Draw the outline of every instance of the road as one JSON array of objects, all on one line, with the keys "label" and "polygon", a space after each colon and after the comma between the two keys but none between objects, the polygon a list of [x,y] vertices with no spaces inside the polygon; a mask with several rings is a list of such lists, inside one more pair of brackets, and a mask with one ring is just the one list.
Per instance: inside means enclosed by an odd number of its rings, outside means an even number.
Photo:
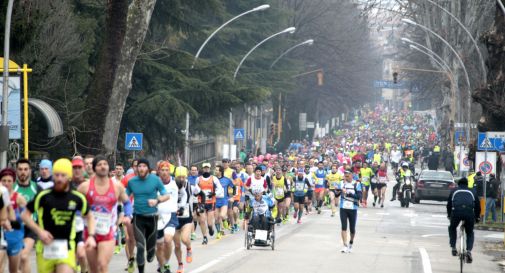
[{"label": "road", "polygon": [[[433,272],[440,273],[457,272],[459,264],[457,258],[451,256],[448,241],[447,229],[448,221],[445,216],[445,204],[441,202],[423,202],[408,209],[401,208],[398,202],[387,201],[384,208],[361,208],[359,212],[356,237],[353,252],[349,254],[341,254],[340,225],[338,215],[332,219],[329,210],[324,210],[321,215],[313,214],[304,217],[302,225],[292,222],[277,228],[277,239],[275,252],[268,248],[259,248],[255,247],[251,250],[244,250],[244,234],[227,235],[219,241],[212,238],[207,246],[201,246],[201,235],[193,242],[194,260],[192,264],[186,265],[185,272],[195,273],[202,272],[272,273],[283,272],[333,272],[341,270],[347,273],[361,273],[366,272],[383,273],[399,272],[428,273]],[[465,272],[501,272],[491,257],[482,254],[482,243],[486,240],[499,240],[504,237],[502,233],[476,231],[476,244],[473,253],[475,262],[465,268]],[[125,254],[114,255],[109,272],[122,273],[126,262]],[[146,272],[156,272],[157,262],[146,265]],[[172,269],[176,268],[175,257],[172,257]],[[388,191],[389,197],[392,186],[390,185]]]}]

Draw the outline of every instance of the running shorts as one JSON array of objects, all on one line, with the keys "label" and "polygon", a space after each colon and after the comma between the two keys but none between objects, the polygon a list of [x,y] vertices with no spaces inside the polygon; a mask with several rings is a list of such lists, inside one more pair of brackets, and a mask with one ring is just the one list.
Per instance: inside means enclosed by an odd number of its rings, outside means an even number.
[{"label": "running shorts", "polygon": [[37,273],[51,273],[56,271],[56,267],[63,264],[67,265],[75,271],[76,269],[75,242],[70,241],[70,248],[68,252],[67,258],[63,259],[45,259],[43,256],[43,245],[42,241],[37,241],[36,246],[36,253]]},{"label": "running shorts", "polygon": [[305,201],[305,196],[294,196],[294,203],[296,203],[303,204]]}]

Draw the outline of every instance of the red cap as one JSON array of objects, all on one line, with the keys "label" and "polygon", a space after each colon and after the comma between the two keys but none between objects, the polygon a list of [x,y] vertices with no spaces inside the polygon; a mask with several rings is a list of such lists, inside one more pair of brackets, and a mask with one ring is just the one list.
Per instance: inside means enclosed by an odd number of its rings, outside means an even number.
[{"label": "red cap", "polygon": [[84,167],[84,163],[82,159],[78,158],[74,158],[72,161],[72,167]]}]

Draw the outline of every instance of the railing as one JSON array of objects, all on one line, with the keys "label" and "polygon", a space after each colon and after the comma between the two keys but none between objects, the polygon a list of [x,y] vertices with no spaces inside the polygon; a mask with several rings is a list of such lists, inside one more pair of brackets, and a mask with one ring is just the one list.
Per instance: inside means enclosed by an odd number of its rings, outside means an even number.
[{"label": "railing", "polygon": [[216,157],[215,142],[213,138],[208,140],[204,140],[192,141],[189,145],[189,159],[190,165],[196,164],[200,164],[204,162],[214,160]]}]

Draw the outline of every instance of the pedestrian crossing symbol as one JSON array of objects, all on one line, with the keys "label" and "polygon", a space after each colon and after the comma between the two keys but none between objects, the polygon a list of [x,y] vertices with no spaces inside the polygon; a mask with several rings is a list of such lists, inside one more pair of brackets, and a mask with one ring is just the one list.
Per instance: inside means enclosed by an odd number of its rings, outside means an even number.
[{"label": "pedestrian crossing symbol", "polygon": [[489,139],[490,138],[485,137],[484,139],[479,146],[479,148],[484,149],[490,149],[494,148],[494,146]]},{"label": "pedestrian crossing symbol", "polygon": [[141,133],[126,133],[125,144],[125,149],[127,150],[134,151],[138,151],[142,150],[143,134]]},{"label": "pedestrian crossing symbol", "polygon": [[234,137],[235,141],[238,140],[243,140],[244,138],[245,132],[244,128],[237,128],[239,129],[234,129]]}]

